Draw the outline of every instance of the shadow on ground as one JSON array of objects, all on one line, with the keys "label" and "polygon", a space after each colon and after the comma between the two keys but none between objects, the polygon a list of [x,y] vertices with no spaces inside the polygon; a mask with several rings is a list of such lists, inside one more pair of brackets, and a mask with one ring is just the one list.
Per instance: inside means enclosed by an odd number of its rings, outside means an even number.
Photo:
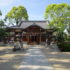
[{"label": "shadow on ground", "polygon": [[[26,56],[26,54],[27,56],[26,51],[22,50],[14,52],[12,51],[13,47],[10,47],[6,46],[4,47],[0,47],[0,70],[17,70],[17,69],[19,65],[22,60],[23,56]],[[16,67],[13,66],[17,65],[16,66]]]},{"label": "shadow on ground", "polygon": [[[55,70],[60,70],[62,68],[61,70],[65,70],[70,70],[70,52],[61,52],[54,48],[43,47],[45,48],[42,50],[44,53],[48,58],[48,59],[55,69]],[[59,69],[56,69],[58,68],[59,68]],[[57,51],[54,51],[55,50]],[[65,69],[65,68],[66,68],[67,69]]]}]

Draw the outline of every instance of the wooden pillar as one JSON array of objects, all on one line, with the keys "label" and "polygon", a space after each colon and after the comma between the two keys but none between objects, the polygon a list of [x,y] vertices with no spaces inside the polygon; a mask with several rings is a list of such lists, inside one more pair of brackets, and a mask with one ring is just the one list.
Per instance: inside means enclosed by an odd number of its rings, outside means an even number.
[{"label": "wooden pillar", "polygon": [[29,44],[29,34],[27,34],[27,41]]},{"label": "wooden pillar", "polygon": [[41,43],[41,32],[40,34],[40,45]]},{"label": "wooden pillar", "polygon": [[41,43],[41,28],[40,30],[40,45]]},{"label": "wooden pillar", "polygon": [[23,31],[21,34],[21,39],[23,42]]},{"label": "wooden pillar", "polygon": [[35,41],[35,33],[34,35],[34,43]]}]

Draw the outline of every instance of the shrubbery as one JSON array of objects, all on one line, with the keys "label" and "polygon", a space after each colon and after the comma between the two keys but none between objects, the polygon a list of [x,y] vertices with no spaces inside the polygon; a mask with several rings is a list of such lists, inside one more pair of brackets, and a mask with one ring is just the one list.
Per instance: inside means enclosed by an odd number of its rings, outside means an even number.
[{"label": "shrubbery", "polygon": [[58,48],[62,51],[66,51],[66,52],[70,51],[70,43],[68,42],[59,42],[58,44],[57,42]]},{"label": "shrubbery", "polygon": [[57,41],[58,48],[62,51],[66,51],[66,52],[70,51],[70,37],[63,34],[61,38],[58,37],[58,43]]}]

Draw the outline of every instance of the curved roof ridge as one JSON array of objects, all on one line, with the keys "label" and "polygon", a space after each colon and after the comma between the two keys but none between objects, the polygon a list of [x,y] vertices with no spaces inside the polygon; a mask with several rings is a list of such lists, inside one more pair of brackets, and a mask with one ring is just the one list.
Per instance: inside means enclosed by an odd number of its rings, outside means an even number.
[{"label": "curved roof ridge", "polygon": [[47,28],[47,23],[50,23],[46,21],[40,22],[42,21],[29,21],[31,22],[27,21],[22,21],[20,25],[19,26],[19,27],[24,29],[32,25],[34,25],[34,24],[39,26],[45,29]]}]

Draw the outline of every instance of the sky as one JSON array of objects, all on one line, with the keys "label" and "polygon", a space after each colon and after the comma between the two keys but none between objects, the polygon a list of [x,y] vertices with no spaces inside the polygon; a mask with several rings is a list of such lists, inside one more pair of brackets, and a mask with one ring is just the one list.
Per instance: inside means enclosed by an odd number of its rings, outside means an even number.
[{"label": "sky", "polygon": [[0,0],[0,11],[1,9],[3,16],[2,14],[2,18],[1,16],[0,18],[4,19],[5,15],[11,10],[13,6],[17,6],[22,5],[26,8],[29,16],[29,20],[45,20],[44,17],[44,13],[47,6],[54,3],[58,4],[61,3],[66,3],[70,4],[70,0]]}]

